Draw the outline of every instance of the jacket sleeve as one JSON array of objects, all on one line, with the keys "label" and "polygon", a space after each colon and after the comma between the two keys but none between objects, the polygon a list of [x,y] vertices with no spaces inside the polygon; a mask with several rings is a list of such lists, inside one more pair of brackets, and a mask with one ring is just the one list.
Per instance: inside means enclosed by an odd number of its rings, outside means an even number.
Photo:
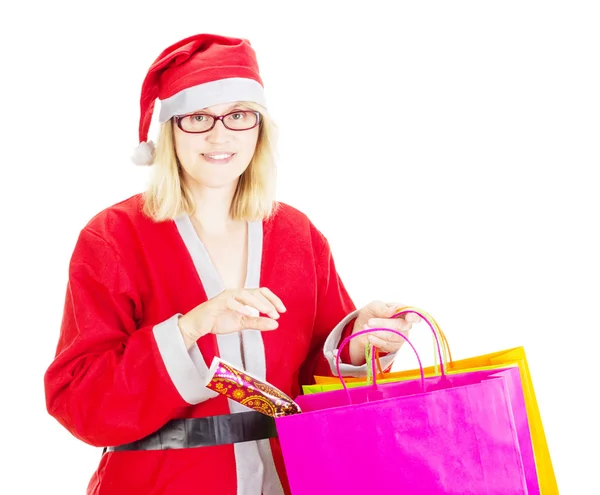
[{"label": "jacket sleeve", "polygon": [[155,431],[173,418],[177,411],[217,395],[204,387],[206,367],[196,345],[188,353],[177,325],[178,314],[156,324],[140,327],[135,323],[141,320],[141,303],[138,292],[115,250],[102,238],[87,228],[81,232],[71,259],[66,297],[58,344],[55,357],[44,376],[47,411],[76,437],[93,446],[115,446],[139,439]]}]

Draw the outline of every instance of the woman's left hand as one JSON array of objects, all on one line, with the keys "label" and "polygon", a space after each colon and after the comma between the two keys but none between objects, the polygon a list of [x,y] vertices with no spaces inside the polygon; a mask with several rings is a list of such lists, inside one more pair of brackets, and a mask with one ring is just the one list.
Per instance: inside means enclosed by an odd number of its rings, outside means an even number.
[{"label": "woman's left hand", "polygon": [[[360,310],[354,324],[353,330],[353,334],[366,329],[373,328],[389,328],[400,332],[406,335],[414,323],[419,323],[420,317],[412,312],[396,318],[392,318],[399,308],[406,306],[396,303],[387,303],[380,301],[373,301]],[[405,340],[401,337],[391,332],[380,331],[376,331],[371,333],[362,335],[351,340],[349,344],[350,359],[353,365],[359,365],[364,364],[365,358],[365,347],[369,341],[382,352],[391,353],[398,351]]]}]

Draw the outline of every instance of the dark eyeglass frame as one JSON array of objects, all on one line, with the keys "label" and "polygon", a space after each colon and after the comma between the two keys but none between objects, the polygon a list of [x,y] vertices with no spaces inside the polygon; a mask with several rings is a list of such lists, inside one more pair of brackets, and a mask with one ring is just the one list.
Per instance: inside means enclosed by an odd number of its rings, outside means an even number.
[{"label": "dark eyeglass frame", "polygon": [[[235,110],[224,115],[218,116],[201,112],[195,112],[183,115],[173,116],[177,125],[183,132],[195,134],[210,132],[215,126],[218,121],[221,121],[224,127],[229,130],[236,131],[246,131],[254,128],[261,123],[261,116],[260,112],[251,110]],[[242,112],[255,114],[257,118],[256,123],[251,127],[243,129],[234,129],[227,126],[224,120],[228,116]],[[183,129],[181,122],[184,118],[197,115],[201,115],[213,118],[213,124],[209,129],[202,131],[190,131]]]}]

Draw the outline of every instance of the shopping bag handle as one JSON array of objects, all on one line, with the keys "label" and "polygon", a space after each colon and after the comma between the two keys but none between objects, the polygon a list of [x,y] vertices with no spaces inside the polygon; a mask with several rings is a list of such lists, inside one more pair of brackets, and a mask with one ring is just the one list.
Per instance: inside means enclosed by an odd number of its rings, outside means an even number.
[{"label": "shopping bag handle", "polygon": [[[342,385],[350,403],[351,403],[351,396],[340,370],[340,357],[343,349],[350,341],[358,336],[379,331],[385,331],[394,333],[401,337],[407,342],[414,352],[417,358],[419,366],[421,379],[421,387],[423,392],[425,392],[425,380],[424,371],[421,360],[417,351],[414,346],[407,337],[400,332],[389,328],[370,328],[355,333],[345,338],[340,345],[336,357],[336,366],[337,374],[341,381]],[[374,373],[375,369],[375,352],[372,353],[371,365]],[[375,376],[373,372],[373,388],[377,388],[377,384]]]},{"label": "shopping bag handle", "polygon": [[[405,306],[397,309],[395,314],[390,318],[397,318],[409,311],[417,314],[427,321],[433,333],[434,357],[434,363],[435,373],[437,376],[438,370],[438,361],[439,353],[436,352],[441,345],[443,357],[443,365],[444,369],[448,370],[448,362],[450,363],[450,367],[452,367],[452,356],[449,344],[446,336],[439,325],[433,317],[426,312],[418,308],[411,306]],[[442,364],[442,360],[440,359],[439,363]]]},{"label": "shopping bag handle", "polygon": [[[403,307],[392,317],[398,317],[410,313],[418,315],[429,327],[434,337],[437,353],[439,359],[441,376],[442,380],[446,380],[446,369],[442,355],[442,349],[439,336],[442,336],[443,341],[447,342],[437,322],[425,311],[412,307]],[[343,349],[352,339],[362,335],[379,331],[386,331],[397,334],[405,340],[410,346],[417,357],[421,376],[421,382],[423,391],[425,391],[424,376],[424,371],[420,357],[414,346],[406,336],[395,330],[387,328],[369,328],[355,333],[345,338],[339,347],[336,358],[336,366],[337,374],[348,397],[350,400],[350,394],[346,385],[345,381],[341,375],[340,364],[341,354]],[[376,377],[375,358],[376,352],[371,352],[371,361],[373,381],[373,387],[377,388]]]},{"label": "shopping bag handle", "polygon": [[[443,335],[437,323],[429,314],[422,310],[412,307],[404,307],[393,316],[396,317],[411,313],[418,315],[430,328],[434,338],[438,358],[439,358],[441,376],[444,378],[446,374],[446,366],[445,361],[442,357],[442,344],[440,344],[440,336]],[[445,341],[445,336],[441,339]]]}]

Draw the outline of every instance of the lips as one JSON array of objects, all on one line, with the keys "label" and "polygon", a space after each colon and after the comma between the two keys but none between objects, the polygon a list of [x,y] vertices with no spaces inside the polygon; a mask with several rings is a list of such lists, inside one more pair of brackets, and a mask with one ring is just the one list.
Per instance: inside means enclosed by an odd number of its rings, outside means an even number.
[{"label": "lips", "polygon": [[201,153],[205,160],[211,163],[220,164],[228,163],[232,158],[236,154],[232,152],[222,151],[217,151],[219,152]]}]

